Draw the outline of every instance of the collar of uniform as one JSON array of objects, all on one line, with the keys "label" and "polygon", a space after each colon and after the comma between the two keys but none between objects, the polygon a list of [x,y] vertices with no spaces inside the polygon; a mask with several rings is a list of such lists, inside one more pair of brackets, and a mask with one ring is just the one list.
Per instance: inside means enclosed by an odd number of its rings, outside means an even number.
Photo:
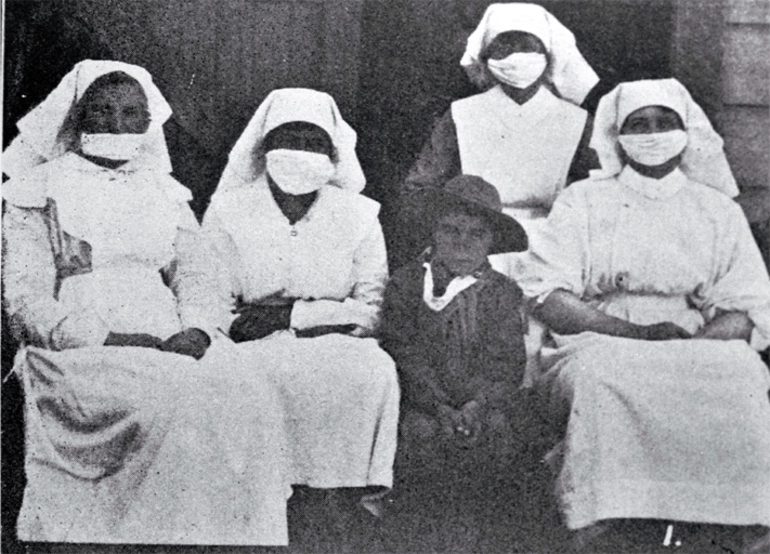
[{"label": "collar of uniform", "polygon": [[508,117],[543,117],[548,115],[550,103],[556,97],[545,87],[541,85],[539,89],[525,104],[519,104],[509,97],[504,91],[501,85],[497,85],[490,90],[496,101],[500,106],[499,114],[503,116],[504,121]]},{"label": "collar of uniform", "polygon": [[677,168],[666,176],[660,179],[655,179],[641,175],[627,164],[618,176],[618,180],[623,184],[638,193],[652,200],[663,200],[672,197],[680,191],[687,183],[687,178],[681,170]]}]

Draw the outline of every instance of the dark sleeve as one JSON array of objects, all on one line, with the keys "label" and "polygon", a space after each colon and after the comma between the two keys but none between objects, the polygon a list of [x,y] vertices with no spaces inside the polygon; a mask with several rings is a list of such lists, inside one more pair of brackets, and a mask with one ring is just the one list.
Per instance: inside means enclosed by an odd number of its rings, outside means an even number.
[{"label": "dark sleeve", "polygon": [[410,277],[416,278],[418,273],[409,267],[394,275],[385,290],[381,324],[381,346],[395,360],[400,379],[403,399],[410,404],[434,415],[439,405],[452,403],[449,397],[439,386],[432,366],[422,343],[417,321],[417,313],[421,296],[416,286],[410,286]]},{"label": "dark sleeve", "polygon": [[589,114],[586,119],[586,123],[568,172],[567,179],[567,185],[588,178],[590,170],[600,168],[598,157],[593,149],[589,146],[591,137],[593,130],[594,120],[593,116]]},{"label": "dark sleeve", "polygon": [[407,195],[424,189],[441,187],[448,180],[461,173],[461,164],[456,129],[450,109],[435,122],[431,135],[424,145],[417,160],[407,176],[402,189],[402,195]]},{"label": "dark sleeve", "polygon": [[500,283],[494,287],[494,293],[485,299],[483,317],[483,332],[477,361],[479,365],[474,372],[474,379],[477,389],[476,400],[493,406],[508,403],[516,396],[523,379],[526,360],[524,340],[524,327],[522,307],[523,297],[521,290],[511,282]]},{"label": "dark sleeve", "polygon": [[580,107],[586,110],[591,116],[595,115],[598,104],[602,97],[608,93],[618,85],[621,80],[615,79],[601,79],[589,92],[583,101]]},{"label": "dark sleeve", "polygon": [[418,198],[421,191],[441,187],[450,179],[461,173],[461,167],[456,128],[451,113],[451,108],[435,122],[431,135],[424,145],[417,160],[402,184],[399,193],[397,222],[393,235],[396,258],[401,264],[413,259],[427,246],[429,239],[424,225],[419,224],[426,219],[419,206]]}]

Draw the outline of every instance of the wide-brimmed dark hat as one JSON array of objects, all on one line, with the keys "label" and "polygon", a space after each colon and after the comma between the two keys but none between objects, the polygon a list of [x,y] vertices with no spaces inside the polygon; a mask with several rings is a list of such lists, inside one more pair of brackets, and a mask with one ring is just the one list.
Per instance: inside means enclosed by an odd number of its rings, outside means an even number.
[{"label": "wide-brimmed dark hat", "polygon": [[425,222],[433,227],[440,216],[450,210],[459,208],[471,214],[483,216],[489,223],[494,233],[494,241],[489,254],[526,251],[528,247],[527,234],[521,225],[513,218],[502,212],[502,203],[497,189],[481,177],[470,175],[460,175],[450,180],[441,188],[426,190],[422,197],[422,213],[429,216]]}]

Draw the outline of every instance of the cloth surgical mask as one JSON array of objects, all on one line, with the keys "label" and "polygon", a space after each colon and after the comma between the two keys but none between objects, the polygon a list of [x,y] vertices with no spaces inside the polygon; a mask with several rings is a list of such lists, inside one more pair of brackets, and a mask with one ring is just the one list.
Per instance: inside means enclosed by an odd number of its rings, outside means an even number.
[{"label": "cloth surgical mask", "polygon": [[619,141],[623,149],[629,157],[638,163],[647,166],[658,166],[670,160],[680,154],[686,146],[688,141],[687,133],[682,130],[674,130],[659,133],[619,135]]},{"label": "cloth surgical mask", "polygon": [[284,192],[291,195],[300,195],[316,191],[331,180],[335,173],[335,168],[328,156],[320,153],[285,149],[270,150],[266,155],[266,168],[267,172],[279,188]]},{"label": "cloth surgical mask", "polygon": [[544,72],[547,66],[547,59],[544,53],[514,53],[501,60],[489,59],[486,64],[493,76],[499,81],[516,88],[523,89],[528,87],[534,83]]},{"label": "cloth surgical mask", "polygon": [[146,134],[112,134],[108,133],[94,134],[81,133],[80,148],[81,152],[87,155],[114,160],[131,160],[138,156],[146,140]]}]

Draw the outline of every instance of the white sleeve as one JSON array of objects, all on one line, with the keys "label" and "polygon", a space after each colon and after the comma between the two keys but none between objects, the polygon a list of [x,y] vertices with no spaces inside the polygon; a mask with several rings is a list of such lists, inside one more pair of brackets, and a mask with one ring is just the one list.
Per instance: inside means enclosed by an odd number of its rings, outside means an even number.
[{"label": "white sleeve", "polygon": [[5,307],[11,319],[11,325],[17,337],[24,342],[50,349],[60,349],[102,345],[110,331],[105,322],[92,310],[81,310],[71,313],[55,299],[57,271],[49,236],[49,228],[46,222],[48,215],[42,208],[20,208],[9,204],[3,218],[3,270],[5,285]]},{"label": "white sleeve", "polygon": [[167,271],[169,285],[176,297],[179,315],[184,328],[201,328],[213,338],[218,328],[229,325],[229,310],[218,293],[215,255],[190,208],[185,204],[182,209],[182,217],[174,243],[175,257]]},{"label": "white sleeve", "polygon": [[358,324],[370,333],[374,332],[379,322],[380,311],[383,300],[385,287],[388,276],[387,258],[384,237],[379,220],[375,218],[364,239],[359,246],[355,253],[353,262],[354,282],[355,283],[351,297],[345,301],[354,310],[366,316],[366,324]]},{"label": "white sleeve", "polygon": [[226,320],[223,324],[222,330],[227,332],[236,316],[232,313],[235,307],[236,298],[243,295],[241,262],[237,247],[222,222],[221,205],[214,200],[210,205],[205,214],[202,227],[204,235],[213,252],[213,260],[216,283],[215,284],[218,301],[227,311]]},{"label": "white sleeve", "polygon": [[542,233],[530,239],[530,247],[523,277],[517,280],[525,295],[540,302],[544,301],[550,293],[557,289],[569,291],[580,297],[584,294],[587,283],[585,279],[589,272],[589,242],[586,201],[580,193],[580,184],[573,184],[564,191],[555,202],[547,220],[547,224]]},{"label": "white sleeve", "polygon": [[701,308],[708,316],[714,317],[717,309],[725,311],[736,311],[746,313],[756,328],[751,344],[763,349],[770,345],[770,280],[760,252],[752,235],[747,221],[738,204],[731,202],[724,211],[724,225],[719,235],[719,244],[717,250],[719,258],[714,265],[715,270],[707,287],[701,293],[705,299]]}]

